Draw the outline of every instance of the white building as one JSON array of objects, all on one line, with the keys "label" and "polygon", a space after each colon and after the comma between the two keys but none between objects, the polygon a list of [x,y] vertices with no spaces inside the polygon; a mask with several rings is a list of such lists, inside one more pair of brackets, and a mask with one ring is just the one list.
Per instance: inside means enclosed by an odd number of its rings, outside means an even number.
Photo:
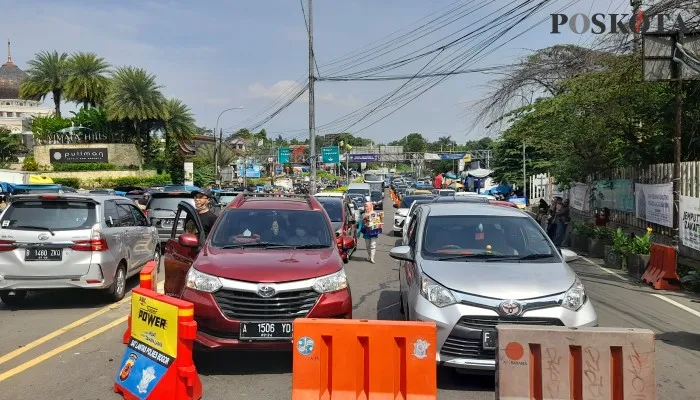
[{"label": "white building", "polygon": [[27,74],[14,64],[12,61],[9,41],[8,44],[8,61],[0,66],[0,128],[4,127],[8,129],[14,134],[23,134],[23,143],[30,149],[33,145],[33,136],[31,130],[31,118],[38,116],[45,116],[53,113],[53,109],[40,107],[42,103],[39,97],[24,100],[19,98],[19,90],[21,82],[27,78]]}]

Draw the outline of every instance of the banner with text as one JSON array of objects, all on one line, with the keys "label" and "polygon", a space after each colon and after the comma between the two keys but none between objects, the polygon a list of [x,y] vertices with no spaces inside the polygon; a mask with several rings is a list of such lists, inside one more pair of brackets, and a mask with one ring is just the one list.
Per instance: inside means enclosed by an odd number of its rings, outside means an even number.
[{"label": "banner with text", "polygon": [[679,234],[681,242],[684,246],[700,251],[700,198],[685,196],[680,196],[680,211]]},{"label": "banner with text", "polygon": [[570,207],[571,207],[577,210],[586,212],[590,210],[590,193],[588,185],[584,184],[576,184],[571,187],[570,192]]},{"label": "banner with text", "polygon": [[594,182],[594,207],[599,208],[603,208],[607,207],[611,210],[616,210],[631,213],[635,211],[634,200],[634,186],[632,180],[624,179],[615,179],[613,180],[603,180]]},{"label": "banner with text", "polygon": [[355,162],[353,163],[362,162],[378,162],[379,160],[379,154],[350,154],[350,162]]},{"label": "banner with text", "polygon": [[635,183],[636,213],[637,218],[668,227],[673,227],[672,211],[673,209],[673,200],[672,183],[662,184],[645,184]]}]

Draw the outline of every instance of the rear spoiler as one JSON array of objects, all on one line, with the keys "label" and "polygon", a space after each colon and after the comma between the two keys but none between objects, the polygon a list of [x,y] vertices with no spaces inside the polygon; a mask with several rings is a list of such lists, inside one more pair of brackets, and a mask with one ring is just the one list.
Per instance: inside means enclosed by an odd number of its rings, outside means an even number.
[{"label": "rear spoiler", "polygon": [[45,193],[43,194],[21,194],[12,196],[12,201],[25,200],[57,201],[71,201],[86,202],[96,204],[100,203],[91,198],[86,196],[67,195],[55,193]]}]

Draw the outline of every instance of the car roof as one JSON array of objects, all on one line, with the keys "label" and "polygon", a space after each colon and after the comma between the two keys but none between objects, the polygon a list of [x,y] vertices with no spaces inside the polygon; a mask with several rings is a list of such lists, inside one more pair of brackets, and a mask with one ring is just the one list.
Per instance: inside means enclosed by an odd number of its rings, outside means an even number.
[{"label": "car roof", "polygon": [[429,203],[420,205],[427,211],[430,216],[461,216],[478,215],[482,216],[487,215],[492,216],[515,217],[526,217],[528,215],[518,209],[483,203],[456,202],[448,202],[444,203]]},{"label": "car roof", "polygon": [[91,194],[75,193],[63,194],[43,193],[41,194],[22,194],[13,196],[13,203],[18,201],[29,200],[41,200],[42,197],[48,197],[52,198],[56,196],[56,200],[62,199],[71,200],[91,200],[97,203],[102,203],[108,200],[120,200],[129,203],[133,203],[133,200],[124,196],[104,194]]},{"label": "car roof", "polygon": [[321,203],[329,203],[333,202],[340,203],[344,203],[344,199],[339,197],[333,197],[328,196],[324,197],[320,197],[316,199]]},{"label": "car roof", "polygon": [[485,204],[488,203],[488,199],[484,197],[476,196],[437,196],[432,202],[439,203],[457,202],[460,203],[477,203],[475,204],[481,203]]}]

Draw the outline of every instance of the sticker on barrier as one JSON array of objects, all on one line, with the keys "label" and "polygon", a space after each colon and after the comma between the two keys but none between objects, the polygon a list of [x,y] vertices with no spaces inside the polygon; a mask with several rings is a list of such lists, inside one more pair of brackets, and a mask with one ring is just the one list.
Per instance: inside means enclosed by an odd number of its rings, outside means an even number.
[{"label": "sticker on barrier", "polygon": [[160,294],[147,289],[137,288],[132,293],[130,338],[116,376],[114,390],[126,399],[200,399],[202,391],[201,382],[196,372],[192,358],[192,347],[196,332],[196,323],[193,319],[193,304]]}]

